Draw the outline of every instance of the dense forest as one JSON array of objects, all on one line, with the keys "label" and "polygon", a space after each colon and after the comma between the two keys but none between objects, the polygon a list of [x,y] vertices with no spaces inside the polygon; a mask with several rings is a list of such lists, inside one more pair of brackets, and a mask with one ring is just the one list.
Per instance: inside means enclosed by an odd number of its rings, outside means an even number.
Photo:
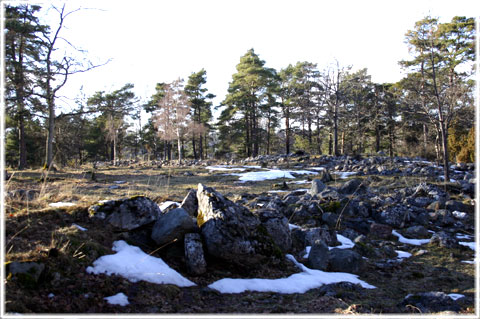
[{"label": "dense forest", "polygon": [[[220,105],[212,105],[214,96],[207,88],[207,70],[194,70],[186,81],[180,78],[168,83],[157,83],[153,94],[145,104],[133,91],[134,83],[128,83],[109,92],[99,91],[90,96],[78,95],[75,110],[66,112],[56,104],[62,88],[75,73],[85,72],[101,66],[73,56],[58,56],[53,53],[64,43],[74,46],[73,39],[62,39],[62,31],[68,23],[69,15],[77,12],[55,7],[60,22],[56,25],[42,25],[39,18],[41,7],[24,4],[18,6],[6,5],[4,34],[5,44],[5,152],[6,166],[18,169],[56,165],[81,165],[90,161],[149,160],[173,160],[245,157],[303,151],[311,154],[362,155],[382,152],[390,156],[419,156],[442,163],[474,161],[475,130],[474,125],[474,97],[475,23],[473,18],[455,17],[449,22],[442,23],[436,18],[426,17],[406,31],[405,41],[411,52],[410,60],[399,61],[407,75],[396,83],[374,83],[366,68],[356,70],[337,61],[325,61],[325,67],[306,61],[293,63],[279,70],[269,68],[258,52],[251,48],[240,58],[225,97]],[[141,125],[142,109],[149,115],[148,122]],[[219,116],[214,118],[214,109]]]}]

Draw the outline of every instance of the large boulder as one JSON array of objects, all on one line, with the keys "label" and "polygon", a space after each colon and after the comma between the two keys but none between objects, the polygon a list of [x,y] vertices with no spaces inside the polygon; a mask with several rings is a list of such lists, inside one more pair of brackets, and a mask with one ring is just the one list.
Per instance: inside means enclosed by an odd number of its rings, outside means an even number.
[{"label": "large boulder", "polygon": [[321,179],[314,179],[311,184],[311,188],[309,192],[312,196],[321,193],[326,187],[326,186]]},{"label": "large boulder", "polygon": [[199,184],[197,192],[198,207],[197,223],[200,228],[204,241],[207,252],[211,255],[241,266],[251,267],[263,262],[272,256],[280,257],[282,254],[271,238],[266,229],[255,215],[246,208],[234,203],[221,195],[212,188]]},{"label": "large boulder", "polygon": [[196,195],[196,190],[192,189],[191,188],[187,195],[182,202],[180,206],[182,208],[186,210],[190,216],[197,217],[198,203]]},{"label": "large boulder", "polygon": [[366,188],[363,184],[362,180],[360,179],[355,178],[349,180],[342,185],[339,189],[339,193],[343,194],[348,195],[356,193],[364,192]]},{"label": "large boulder", "polygon": [[125,230],[129,231],[153,222],[157,220],[161,213],[161,211],[157,204],[147,197],[141,196],[137,196],[127,199],[123,199],[98,202],[98,204],[91,206],[88,210],[90,217],[97,218],[103,220],[107,223],[121,230]]},{"label": "large boulder", "polygon": [[176,208],[160,215],[155,223],[153,227],[151,236],[154,241],[159,245],[163,245],[168,243],[176,239],[183,238],[185,234],[194,230],[196,226],[192,218],[185,209],[181,208]]},{"label": "large boulder", "polygon": [[277,211],[270,209],[263,209],[255,212],[255,215],[258,217],[268,233],[272,238],[273,241],[282,251],[287,252],[291,250],[292,244],[292,240],[288,220],[283,214]]},{"label": "large boulder", "polygon": [[316,269],[324,271],[327,270],[329,259],[329,250],[327,244],[322,240],[317,240],[312,246],[310,252],[308,256],[308,264],[310,268]]},{"label": "large boulder", "polygon": [[196,233],[189,233],[185,235],[184,247],[185,251],[185,259],[187,270],[190,274],[196,275],[200,275],[206,272],[206,267],[207,265],[204,256],[203,246],[200,234]]},{"label": "large boulder", "polygon": [[407,295],[404,300],[401,304],[402,307],[414,306],[419,309],[423,313],[436,313],[444,311],[452,311],[456,312],[460,311],[460,307],[457,301],[452,299],[452,298],[443,292],[426,292],[422,293],[411,294]]},{"label": "large boulder", "polygon": [[342,249],[334,248],[329,251],[329,270],[335,272],[344,272],[358,274],[362,272],[365,267],[365,263],[361,255],[354,251],[349,249]]}]

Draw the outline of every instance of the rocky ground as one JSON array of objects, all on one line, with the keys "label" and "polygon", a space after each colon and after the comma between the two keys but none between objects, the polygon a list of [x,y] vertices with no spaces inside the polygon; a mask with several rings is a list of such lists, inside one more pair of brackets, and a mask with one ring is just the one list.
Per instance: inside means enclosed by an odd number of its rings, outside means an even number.
[{"label": "rocky ground", "polygon": [[[377,157],[362,158],[293,156],[267,156],[225,163],[188,163],[180,167],[157,162],[143,163],[125,163],[119,167],[100,163],[95,170],[69,170],[54,172],[41,181],[39,171],[12,172],[6,184],[5,208],[6,310],[12,313],[332,313],[348,314],[365,313],[474,313],[475,281],[474,247],[475,223],[475,173],[473,165],[452,165],[450,181],[443,183],[443,169],[432,163],[417,159]],[[95,273],[89,270],[100,257],[113,253],[113,243],[120,240],[138,247],[151,256],[161,258],[169,266],[196,285],[188,287],[129,280],[123,276]],[[322,271],[355,274],[362,281],[377,288],[370,289],[345,281],[321,285],[301,292],[246,291],[238,293],[223,293],[210,284],[225,278],[286,278],[302,272],[305,266],[317,275]],[[111,305],[104,298],[120,292],[128,296],[129,305]],[[296,265],[287,254],[303,265]]]}]

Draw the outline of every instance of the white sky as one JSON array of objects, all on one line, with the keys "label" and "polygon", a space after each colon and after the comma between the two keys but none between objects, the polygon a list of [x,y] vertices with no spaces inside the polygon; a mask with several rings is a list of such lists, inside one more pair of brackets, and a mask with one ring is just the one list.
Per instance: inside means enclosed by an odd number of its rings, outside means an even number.
[{"label": "white sky", "polygon": [[[396,82],[403,76],[397,62],[402,59],[408,59],[408,51],[403,39],[406,31],[413,28],[415,22],[428,15],[439,17],[442,22],[450,21],[454,15],[478,16],[478,1],[470,0],[445,1],[441,0],[368,1],[254,0],[222,0],[102,1],[68,1],[68,8],[73,9],[79,6],[104,9],[79,11],[66,20],[67,29],[63,35],[74,44],[88,51],[88,56],[94,63],[114,59],[107,65],[84,74],[72,76],[67,85],[60,93],[73,99],[82,85],[86,94],[91,95],[96,91],[117,89],[129,82],[135,84],[135,93],[145,101],[153,94],[156,82],[170,82],[179,77],[187,79],[190,74],[204,68],[207,72],[207,89],[216,96],[214,106],[223,100],[239,59],[251,48],[266,62],[266,66],[279,70],[298,61],[316,62],[320,70],[337,59],[341,65],[352,65],[354,70],[366,67],[374,82]],[[51,2],[43,1],[44,8]]]}]

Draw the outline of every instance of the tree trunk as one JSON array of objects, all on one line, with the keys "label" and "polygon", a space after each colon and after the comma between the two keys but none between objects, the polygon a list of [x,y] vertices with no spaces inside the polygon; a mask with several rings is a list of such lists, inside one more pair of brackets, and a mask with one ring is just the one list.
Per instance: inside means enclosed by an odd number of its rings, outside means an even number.
[{"label": "tree trunk", "polygon": [[445,181],[446,183],[450,181],[449,174],[448,150],[448,133],[446,128],[445,127],[444,123],[441,123],[440,129],[441,131],[442,146],[443,156],[443,161],[444,171]]},{"label": "tree trunk", "polygon": [[426,157],[427,153],[428,134],[428,129],[426,124],[424,122],[423,127],[423,156]]},{"label": "tree trunk", "polygon": [[47,102],[48,104],[48,127],[46,145],[46,168],[49,169],[53,162],[53,142],[55,131],[55,115],[54,102],[52,98],[50,97]]},{"label": "tree trunk", "polygon": [[334,106],[333,129],[333,154],[334,156],[338,156],[339,155],[338,142],[338,107],[336,103]]},{"label": "tree trunk", "polygon": [[18,169],[21,170],[26,168],[27,164],[27,152],[25,134],[25,126],[23,114],[20,114],[19,123],[19,158]]},{"label": "tree trunk", "polygon": [[[198,157],[197,158],[197,153],[195,140],[195,136],[196,135],[192,134],[192,146],[194,158],[196,161]],[[201,143],[201,137],[200,139],[200,145]]]},{"label": "tree trunk", "polygon": [[290,124],[289,113],[289,109],[287,106],[286,110],[285,123],[285,135],[286,139],[285,142],[285,146],[286,154],[288,155],[290,152]]},{"label": "tree trunk", "polygon": [[379,125],[376,125],[376,152],[377,154],[380,150],[380,129]]}]

